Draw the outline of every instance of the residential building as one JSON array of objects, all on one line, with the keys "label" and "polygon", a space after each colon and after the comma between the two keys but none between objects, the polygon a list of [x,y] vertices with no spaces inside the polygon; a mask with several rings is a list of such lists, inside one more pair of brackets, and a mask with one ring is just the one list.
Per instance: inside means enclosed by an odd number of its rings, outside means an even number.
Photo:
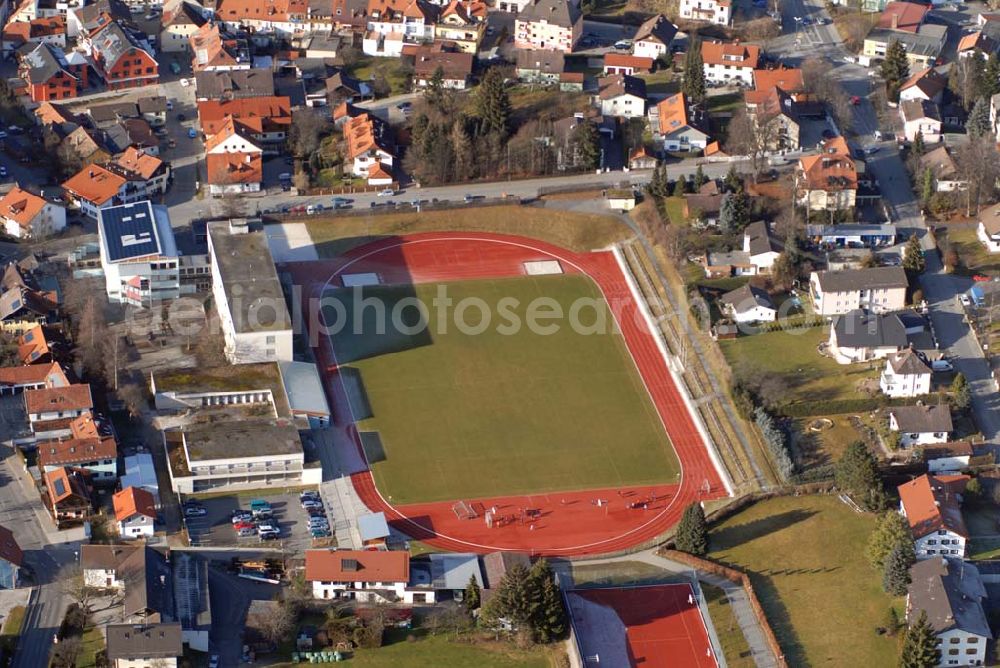
[{"label": "residential building", "polygon": [[610,52],[605,54],[603,61],[603,71],[605,75],[612,75],[616,74],[631,75],[651,72],[655,63],[655,59],[644,57]]},{"label": "residential building", "polygon": [[680,0],[679,14],[682,19],[697,21],[704,21],[719,25],[728,26],[732,19],[732,0]]},{"label": "residential building", "polygon": [[[55,333],[52,329],[47,336],[45,327],[38,325],[23,333],[18,339],[18,357],[23,365],[46,364],[53,362],[53,349],[57,342],[53,340],[50,346],[50,340]],[[58,341],[59,346],[64,342]]]},{"label": "residential building", "polygon": [[342,127],[346,146],[346,158],[351,161],[351,170],[354,175],[370,179],[370,171],[381,165],[381,171],[392,173],[395,160],[395,150],[390,140],[390,128],[382,120],[368,113],[363,113],[346,121]]},{"label": "residential building", "polygon": [[312,584],[314,598],[322,600],[339,599],[355,600],[359,602],[387,602],[400,601],[407,604],[422,603],[434,603],[434,590],[410,588],[410,554],[405,551],[309,550],[305,551],[305,580]]},{"label": "residential building", "polygon": [[959,173],[958,169],[946,145],[942,145],[927,152],[918,159],[922,170],[930,169],[934,179],[935,192],[951,192],[963,190],[967,187],[968,183]]},{"label": "residential building", "polygon": [[919,404],[915,406],[902,406],[889,408],[889,426],[892,431],[900,432],[900,442],[903,447],[921,446],[931,444],[938,444],[947,442],[950,433],[953,429],[950,407],[946,404]]},{"label": "residential building", "polygon": [[93,219],[97,219],[100,211],[120,203],[128,180],[120,175],[113,173],[99,165],[91,164],[63,183],[63,187],[70,196],[81,212]]},{"label": "residential building", "polygon": [[565,68],[564,56],[563,51],[534,49],[516,50],[516,74],[521,81],[527,83],[558,84]]},{"label": "residential building", "polygon": [[245,221],[234,221],[208,223],[208,243],[212,274],[212,291],[223,331],[227,358],[234,364],[269,361],[291,361],[293,357],[292,331],[291,322],[284,296],[264,233],[251,230]]},{"label": "residential building", "polygon": [[24,286],[17,286],[7,290],[0,295],[0,331],[19,336],[39,325],[44,325],[55,321],[57,315],[58,307],[55,294],[50,292],[43,292]]},{"label": "residential building", "polygon": [[977,235],[979,239],[990,253],[1000,253],[1000,205],[996,205],[985,208],[979,214],[979,220],[977,228]]},{"label": "residential building", "polygon": [[739,323],[773,322],[777,317],[777,309],[765,290],[752,286],[748,283],[740,287],[724,294],[718,299],[723,310],[734,322]]},{"label": "residential building", "polygon": [[880,388],[885,395],[892,397],[913,397],[922,396],[930,393],[932,372],[930,366],[913,350],[907,349],[901,352],[890,355],[886,358],[886,366],[880,378]]},{"label": "residential building", "polygon": [[486,30],[487,7],[485,3],[474,0],[466,2],[459,0],[454,0],[446,3],[438,16],[434,29],[434,39],[439,44],[447,44],[450,48],[460,52],[474,55],[478,53]]},{"label": "residential building", "polygon": [[768,151],[797,150],[800,146],[800,130],[801,126],[800,111],[801,105],[792,94],[777,86],[766,88],[758,88],[744,94],[747,108]]},{"label": "residential building", "polygon": [[889,30],[900,31],[915,33],[923,23],[930,9],[927,5],[911,2],[892,1],[887,4],[879,16],[876,27]]},{"label": "residential building", "polygon": [[66,210],[64,206],[50,201],[40,196],[21,188],[18,183],[0,199],[0,220],[4,231],[8,236],[20,239],[42,239],[62,231],[66,226]]},{"label": "residential building", "polygon": [[24,562],[23,553],[16,540],[11,530],[6,527],[0,526],[0,589],[13,589],[18,587],[20,570]]},{"label": "residential building", "polygon": [[645,81],[641,78],[623,75],[614,75],[598,79],[598,91],[595,102],[604,116],[631,118],[640,118],[644,116],[646,111],[646,90]]},{"label": "residential building", "polygon": [[289,97],[283,96],[273,96],[226,100],[207,100],[198,102],[198,115],[202,130],[206,137],[211,137],[221,130],[231,119],[246,128],[252,138],[268,153],[277,154],[285,141],[292,122],[292,115]]},{"label": "residential building", "polygon": [[974,454],[974,449],[971,441],[966,440],[962,441],[955,441],[942,444],[927,446],[923,448],[923,460],[927,463],[929,473],[933,474],[944,473],[957,473],[969,467],[971,458]]},{"label": "residential building", "polygon": [[443,76],[442,87],[457,90],[464,90],[467,86],[472,74],[474,55],[470,53],[437,51],[424,48],[419,48],[414,56],[413,74],[415,87],[426,88],[439,70]]},{"label": "residential building", "polygon": [[901,267],[876,267],[859,270],[841,271],[825,271],[813,272],[810,277],[810,290],[816,313],[827,317],[844,314],[859,309],[865,309],[875,313],[881,313],[902,310],[906,305],[906,291],[908,284],[905,272]]},{"label": "residential building", "polygon": [[145,200],[138,202],[100,209],[98,218],[101,263],[104,270],[106,293],[111,301],[142,307],[151,307],[179,297],[179,257],[166,207]]},{"label": "residential building", "polygon": [[240,122],[230,117],[205,143],[206,161],[206,181],[213,196],[254,192],[260,192],[263,177],[263,147],[254,137],[252,131]]},{"label": "residential building", "polygon": [[88,38],[93,55],[93,65],[98,74],[104,80],[108,90],[116,90],[156,84],[158,80],[158,64],[148,43],[131,30],[127,30],[116,22],[110,21]]},{"label": "residential building", "polygon": [[989,664],[988,646],[993,636],[984,608],[987,592],[978,568],[971,563],[953,557],[919,560],[910,570],[910,582],[906,602],[906,622],[912,624],[924,612],[938,642],[937,648],[940,654],[937,666],[977,666]]},{"label": "residential building", "polygon": [[964,559],[966,543],[969,536],[960,507],[961,496],[970,477],[963,475],[946,475],[938,476],[926,474],[898,486],[900,509],[910,525],[916,555],[918,559],[938,558],[942,556],[957,559]]},{"label": "residential building", "polygon": [[905,82],[900,86],[899,101],[903,102],[911,100],[926,100],[938,104],[942,102],[943,93],[947,86],[947,77],[933,68],[925,68],[916,72]]},{"label": "residential building", "polygon": [[22,392],[26,390],[41,389],[48,387],[65,387],[70,383],[59,363],[52,362],[47,364],[34,364],[26,366],[6,367],[0,367],[0,396]]},{"label": "residential building", "polygon": [[899,316],[894,313],[884,314],[870,313],[859,309],[833,317],[828,344],[830,353],[839,364],[847,364],[887,358],[906,348],[908,344],[906,328]]},{"label": "residential building", "polygon": [[2,36],[2,44],[4,53],[8,55],[12,52],[23,48],[27,45],[37,46],[43,44],[49,45],[64,49],[66,45],[66,32],[65,17],[57,15],[37,18],[27,21],[10,21],[3,27]]},{"label": "residential building", "polygon": [[440,8],[430,3],[419,0],[369,0],[367,11],[367,23],[362,42],[362,51],[369,56],[399,57],[405,45],[420,44],[432,42],[435,36],[435,24]]},{"label": "residential building", "polygon": [[754,81],[753,72],[760,67],[761,50],[759,46],[743,44],[739,42],[727,43],[712,41],[702,43],[701,48],[705,80],[711,83],[732,83],[752,87]]},{"label": "residential building", "polygon": [[217,24],[205,23],[192,34],[189,39],[190,49],[193,55],[192,68],[193,72],[216,71],[249,70],[252,65],[249,48],[247,41],[223,32],[224,28]]},{"label": "residential building", "polygon": [[930,100],[912,99],[900,103],[899,108],[900,117],[903,124],[903,135],[908,142],[914,142],[918,133],[926,144],[932,144],[941,141],[942,124],[940,111],[936,103]]},{"label": "residential building", "polygon": [[21,58],[18,73],[27,85],[28,95],[34,103],[75,98],[87,87],[89,67],[86,62],[80,63],[76,56],[67,57],[62,48],[48,44],[40,44]]},{"label": "residential building", "polygon": [[579,4],[574,0],[530,0],[516,15],[514,25],[514,45],[516,49],[550,49],[570,53],[581,36],[583,27],[583,19]]},{"label": "residential building", "polygon": [[273,33],[282,37],[290,37],[306,32],[311,24],[307,24],[310,14],[309,3],[305,0],[276,0],[263,9],[259,3],[252,0],[216,0],[216,15],[230,29],[245,27],[251,28],[254,32]]},{"label": "residential building", "polygon": [[71,434],[69,421],[82,416],[89,416],[93,408],[93,401],[89,384],[72,384],[70,385],[54,385],[36,389],[25,390],[23,394],[25,409],[29,422],[34,430],[36,423],[44,423],[57,420],[66,420],[66,435]]},{"label": "residential building", "polygon": [[689,103],[684,93],[679,92],[664,99],[656,105],[657,131],[653,138],[662,143],[662,149],[666,151],[704,151],[710,139],[708,116],[700,106]]},{"label": "residential building", "polygon": [[629,157],[628,166],[630,170],[639,170],[654,169],[657,165],[658,161],[656,157],[646,146],[642,145],[633,150]]},{"label": "residential building", "polygon": [[163,4],[163,10],[160,22],[161,26],[159,43],[161,51],[165,53],[173,53],[186,52],[190,50],[190,37],[206,24],[207,20],[203,14],[201,6],[187,0],[166,0]]},{"label": "residential building", "polygon": [[156,517],[155,502],[153,495],[146,490],[134,487],[127,487],[113,495],[113,505],[120,537],[126,540],[153,536]]},{"label": "residential building", "polygon": [[763,221],[757,221],[748,225],[744,230],[743,243],[743,251],[747,253],[751,264],[755,266],[757,274],[768,274],[783,249],[782,244],[773,236],[767,223]]},{"label": "residential building", "polygon": [[47,508],[52,515],[57,525],[85,520],[89,517],[93,509],[89,486],[89,475],[86,470],[61,467],[44,473],[43,478],[48,496],[47,501]]},{"label": "residential building", "polygon": [[322,470],[318,462],[312,462],[307,467],[298,429],[287,419],[246,419],[239,422],[224,422],[194,425],[176,430],[163,432],[168,458],[171,483],[175,493],[191,494],[203,492],[319,484],[322,478]]},{"label": "residential building", "polygon": [[105,627],[107,660],[112,668],[176,668],[179,664],[178,660],[184,652],[182,637],[182,625],[178,622],[139,624],[109,624]]},{"label": "residential building", "polygon": [[256,69],[248,70],[220,71],[204,71],[195,73],[196,98],[199,102],[209,100],[224,100],[273,97],[275,93],[274,76],[273,72]]},{"label": "residential building", "polygon": [[54,440],[40,441],[37,446],[37,465],[41,471],[47,472],[63,467],[71,467],[88,471],[91,483],[114,483],[117,479],[117,462],[118,452],[116,440],[112,432],[108,429],[100,427],[88,413],[73,419],[70,424],[70,437]]},{"label": "residential building", "polygon": [[913,32],[876,27],[869,32],[863,43],[862,55],[872,58],[884,58],[888,45],[894,41],[900,42],[906,51],[910,69],[914,71],[936,66],[947,39],[947,26],[936,24],[923,24]]},{"label": "residential building", "polygon": [[796,199],[810,211],[849,210],[855,207],[858,189],[858,170],[846,141],[843,137],[836,137],[824,142],[820,154],[802,156],[798,162],[795,178]]},{"label": "residential building", "polygon": [[668,58],[670,53],[670,46],[677,32],[677,27],[671,21],[661,14],[656,14],[644,22],[633,37],[632,50],[632,55],[655,60]]},{"label": "residential building", "polygon": [[158,157],[143,151],[133,146],[129,146],[112,161],[104,165],[105,169],[124,178],[126,182],[119,196],[126,201],[134,201],[163,195],[167,189],[171,174],[170,165]]},{"label": "residential building", "polygon": [[707,278],[726,278],[736,276],[751,276],[756,274],[756,268],[750,260],[749,254],[743,251],[718,251],[706,253],[702,264]]}]

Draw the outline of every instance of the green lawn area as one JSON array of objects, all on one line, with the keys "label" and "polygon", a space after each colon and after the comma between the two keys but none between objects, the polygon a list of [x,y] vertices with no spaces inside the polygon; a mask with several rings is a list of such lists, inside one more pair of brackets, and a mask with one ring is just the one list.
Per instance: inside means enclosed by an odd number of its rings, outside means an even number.
[{"label": "green lawn area", "polygon": [[655,72],[641,75],[639,76],[646,81],[647,94],[670,95],[679,91],[680,87],[678,78],[668,66]]},{"label": "green lawn area", "polygon": [[720,588],[702,583],[701,587],[703,595],[707,603],[708,611],[723,651],[727,666],[731,668],[752,668],[756,665],[751,655],[751,649],[738,623],[724,591]]},{"label": "green lawn area", "polygon": [[105,644],[103,633],[99,627],[90,627],[84,632],[80,654],[76,662],[76,668],[95,668],[97,664],[96,657],[99,652],[104,649]]},{"label": "green lawn area", "polygon": [[[544,334],[528,325],[529,303],[542,297],[568,314],[575,301],[587,304],[579,314],[579,324],[614,321],[596,286],[587,277],[560,275],[438,284],[375,286],[361,290],[360,298],[382,300],[384,315],[401,314],[403,328],[377,319],[377,308],[366,308],[355,322],[354,291],[336,291],[344,299],[344,324],[332,335],[339,362],[360,372],[344,371],[349,387],[362,431],[378,431],[378,437],[365,437],[376,483],[396,504],[655,483],[674,480],[679,466],[664,429],[620,335],[612,327],[593,334],[577,333],[567,320],[559,320],[556,331]],[[433,303],[441,287],[456,306],[464,300],[482,299],[494,320],[482,333],[461,332],[454,318],[460,309],[452,308],[443,319]],[[414,296],[431,316],[430,327],[418,327]],[[480,322],[479,308],[467,309],[465,323]],[[329,309],[325,313],[327,324],[337,322]],[[523,326],[506,328],[515,318]]]},{"label": "green lawn area", "polygon": [[777,497],[760,502],[715,526],[711,533],[710,557],[747,572],[790,666],[896,666],[897,654],[896,639],[875,634],[892,605],[901,613],[902,600],[889,597],[881,590],[881,577],[864,559],[863,552],[874,523],[874,516],[855,513],[833,496]]},{"label": "green lawn area", "polygon": [[822,416],[833,422],[833,427],[816,432],[810,430],[809,425],[817,418],[811,417],[795,420],[795,437],[796,445],[801,455],[800,464],[803,470],[820,466],[831,465],[837,461],[849,445],[856,441],[861,440],[863,436],[853,425],[850,420],[851,414]]},{"label": "green lawn area", "polygon": [[576,112],[585,111],[589,105],[589,98],[588,94],[561,91],[556,88],[522,85],[509,89],[509,97],[511,105],[511,118],[514,125],[518,126],[526,122],[543,118],[557,120],[571,115]]},{"label": "green lawn area", "polygon": [[8,653],[12,653],[16,648],[18,639],[20,635],[26,610],[24,606],[14,606],[9,612],[2,625],[2,629],[0,629],[0,643]]},{"label": "green lawn area", "polygon": [[671,224],[682,226],[688,224],[683,212],[684,202],[684,197],[671,197],[664,198],[663,203],[664,210]]},{"label": "green lawn area", "polygon": [[970,272],[994,271],[1000,271],[1000,254],[990,254],[979,240],[976,229],[971,227],[964,228],[948,227],[946,236],[947,244],[957,252],[961,261],[960,271],[964,269]]},{"label": "green lawn area", "polygon": [[966,525],[971,536],[968,547],[969,559],[994,559],[1000,556],[1000,527],[997,523],[1000,518],[1000,506],[987,500],[979,501],[974,501],[970,499],[963,504],[962,511]]},{"label": "green lawn area", "polygon": [[356,63],[349,68],[350,74],[357,79],[368,82],[375,76],[383,77],[388,83],[390,88],[390,96],[397,95],[407,92],[407,84],[411,70],[399,58],[387,58],[359,55]]},{"label": "green lawn area", "polygon": [[352,248],[383,236],[424,232],[465,231],[483,231],[519,235],[540,239],[572,250],[583,251],[606,247],[631,235],[629,229],[615,217],[592,214],[581,214],[547,208],[512,205],[478,207],[473,211],[461,208],[419,213],[411,212],[397,212],[374,215],[352,216],[311,217],[305,224],[321,258],[333,258]]},{"label": "green lawn area", "polygon": [[709,95],[706,99],[707,110],[709,114],[728,113],[734,112],[743,105],[743,95],[739,92],[727,93],[717,95]]},{"label": "green lawn area", "polygon": [[788,385],[787,402],[851,399],[859,397],[857,386],[860,381],[878,376],[880,367],[870,369],[867,364],[853,365],[842,365],[817,353],[817,346],[828,339],[829,328],[824,326],[785,331],[781,330],[719,341],[720,348],[736,374],[752,377],[755,372],[773,373]]}]

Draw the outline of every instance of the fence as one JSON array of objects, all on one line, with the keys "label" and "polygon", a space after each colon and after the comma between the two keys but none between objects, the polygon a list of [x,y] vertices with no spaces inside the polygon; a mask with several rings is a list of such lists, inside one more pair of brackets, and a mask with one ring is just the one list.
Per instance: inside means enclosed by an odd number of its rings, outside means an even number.
[{"label": "fence", "polygon": [[703,559],[686,553],[673,550],[664,550],[662,554],[666,558],[685,564],[697,570],[717,575],[742,586],[747,595],[752,610],[761,628],[766,643],[773,654],[779,667],[787,668],[787,663],[784,658],[782,650],[759,602],[752,584],[748,576],[744,573],[709,560]]}]

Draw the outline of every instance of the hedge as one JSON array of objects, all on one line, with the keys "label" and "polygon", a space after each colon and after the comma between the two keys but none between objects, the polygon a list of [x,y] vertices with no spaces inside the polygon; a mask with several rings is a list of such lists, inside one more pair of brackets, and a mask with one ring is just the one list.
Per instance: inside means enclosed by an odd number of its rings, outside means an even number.
[{"label": "hedge", "polygon": [[915,401],[911,399],[893,399],[883,396],[878,397],[835,400],[828,400],[806,401],[782,405],[775,407],[775,412],[786,417],[795,418],[852,413],[863,413],[873,411],[877,409],[895,406],[914,405]]}]

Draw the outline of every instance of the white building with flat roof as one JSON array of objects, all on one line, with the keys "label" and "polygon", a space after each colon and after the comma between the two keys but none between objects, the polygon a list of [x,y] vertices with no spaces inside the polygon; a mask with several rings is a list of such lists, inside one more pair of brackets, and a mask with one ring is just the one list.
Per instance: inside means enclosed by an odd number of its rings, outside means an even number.
[{"label": "white building with flat roof", "polygon": [[293,361],[293,341],[291,319],[264,232],[251,229],[249,222],[244,219],[208,223],[208,243],[212,274],[212,290],[225,341],[225,353],[230,362],[234,364],[274,361]]},{"label": "white building with flat roof", "polygon": [[99,250],[109,301],[147,307],[179,297],[179,256],[166,207],[145,200],[101,209],[98,214]]}]

